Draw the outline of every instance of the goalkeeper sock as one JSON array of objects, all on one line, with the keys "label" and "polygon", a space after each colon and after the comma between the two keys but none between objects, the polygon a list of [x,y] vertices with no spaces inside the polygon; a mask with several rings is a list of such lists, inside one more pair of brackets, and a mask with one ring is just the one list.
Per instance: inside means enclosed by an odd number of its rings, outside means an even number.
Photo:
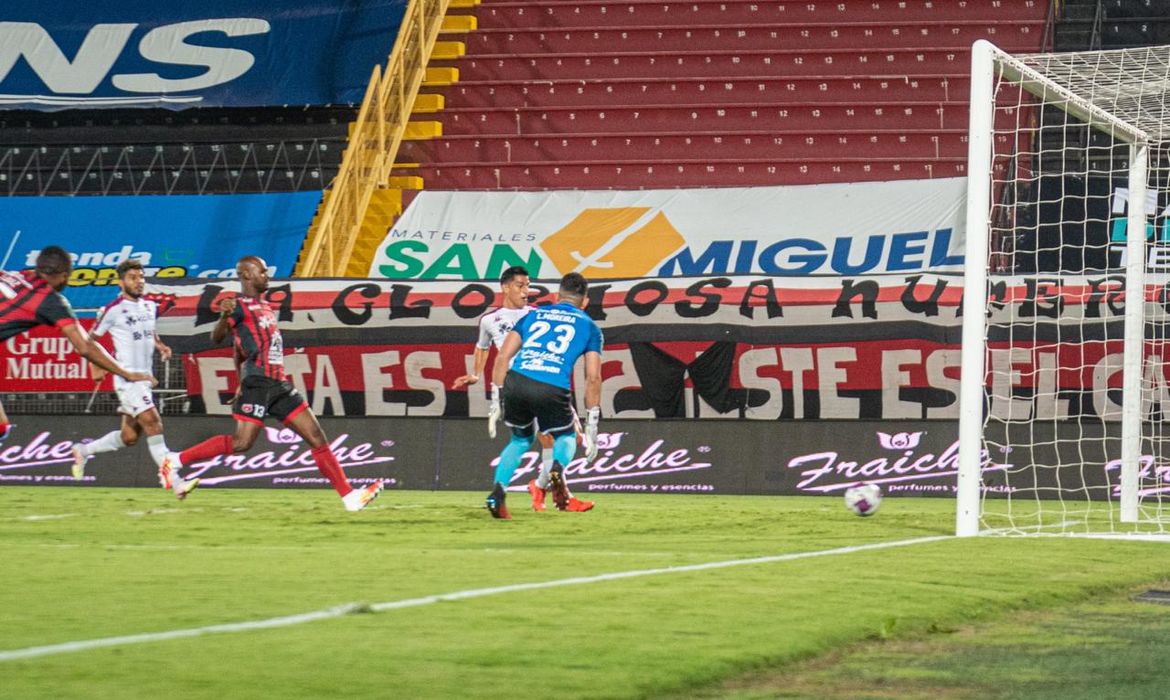
[{"label": "goalkeeper sock", "polygon": [[539,488],[547,490],[549,486],[549,476],[554,460],[552,448],[543,448],[541,454],[541,460],[539,474],[536,480]]},{"label": "goalkeeper sock", "polygon": [[181,452],[179,458],[181,465],[189,465],[197,461],[209,459],[220,456],[228,456],[233,454],[232,435],[217,435]]},{"label": "goalkeeper sock", "polygon": [[152,458],[160,468],[168,452],[164,436],[160,435],[147,436],[146,440],[149,452]]},{"label": "goalkeeper sock", "polygon": [[522,456],[531,443],[531,437],[521,437],[514,434],[500,454],[495,473],[495,482],[505,486],[510,483],[513,476],[519,465]]},{"label": "goalkeeper sock", "polygon": [[567,432],[555,438],[553,449],[554,460],[561,465],[566,466],[571,462],[575,455],[577,447],[577,435],[573,432]]},{"label": "goalkeeper sock", "polygon": [[353,490],[346,477],[344,472],[328,444],[323,444],[310,450],[319,471],[328,479],[337,493],[343,498]]},{"label": "goalkeeper sock", "polygon": [[83,444],[77,446],[78,451],[84,456],[90,456],[101,453],[112,452],[125,447],[125,443],[122,438],[120,430],[112,431],[101,437],[89,443]]}]

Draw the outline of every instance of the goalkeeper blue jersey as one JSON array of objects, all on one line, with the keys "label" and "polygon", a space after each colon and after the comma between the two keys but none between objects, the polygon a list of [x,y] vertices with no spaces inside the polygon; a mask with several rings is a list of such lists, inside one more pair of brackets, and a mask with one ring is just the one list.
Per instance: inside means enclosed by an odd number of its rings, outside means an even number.
[{"label": "goalkeeper blue jersey", "polygon": [[513,329],[521,336],[521,348],[513,358],[510,369],[529,378],[566,389],[570,388],[573,368],[579,357],[588,352],[602,353],[603,337],[600,328],[584,311],[567,302],[561,302],[553,305],[535,308],[517,321]]}]

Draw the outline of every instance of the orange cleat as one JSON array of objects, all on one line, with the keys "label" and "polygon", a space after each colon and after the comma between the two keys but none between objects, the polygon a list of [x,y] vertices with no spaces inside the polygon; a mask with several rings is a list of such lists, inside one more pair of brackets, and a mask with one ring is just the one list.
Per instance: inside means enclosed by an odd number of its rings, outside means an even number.
[{"label": "orange cleat", "polygon": [[586,512],[594,508],[594,502],[581,500],[575,497],[570,497],[565,510],[568,512]]},{"label": "orange cleat", "polygon": [[544,489],[540,488],[535,479],[528,482],[528,490],[532,497],[532,506],[534,511],[538,512],[542,512],[546,510],[546,506],[545,502],[547,493]]}]

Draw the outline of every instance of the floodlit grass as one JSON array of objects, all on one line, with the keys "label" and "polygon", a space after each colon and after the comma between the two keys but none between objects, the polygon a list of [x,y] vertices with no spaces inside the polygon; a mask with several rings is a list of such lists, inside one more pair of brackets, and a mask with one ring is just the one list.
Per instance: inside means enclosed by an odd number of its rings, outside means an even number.
[{"label": "floodlit grass", "polygon": [[[494,697],[515,693],[536,697],[622,698],[677,694],[717,688],[727,679],[825,654],[867,639],[908,638],[1024,610],[1058,607],[1097,593],[1170,577],[1170,544],[1053,538],[1031,539],[948,539],[897,548],[522,591],[323,620],[297,626],[133,644],[0,663],[0,698],[145,698]],[[271,618],[352,603],[372,604],[489,587],[799,552],[950,534],[954,515],[951,501],[887,498],[878,516],[863,520],[847,513],[837,498],[604,495],[590,514],[532,513],[521,494],[510,498],[514,521],[490,520],[478,493],[391,492],[362,514],[347,514],[329,491],[200,491],[180,505],[159,489],[0,488],[0,612],[0,651],[81,640]]]}]

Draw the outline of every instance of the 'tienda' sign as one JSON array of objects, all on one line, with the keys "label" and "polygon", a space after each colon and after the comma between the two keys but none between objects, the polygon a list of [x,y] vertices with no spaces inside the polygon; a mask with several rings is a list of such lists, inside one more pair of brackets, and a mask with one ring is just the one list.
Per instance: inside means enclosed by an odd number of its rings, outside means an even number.
[{"label": "'tienda' sign", "polygon": [[594,279],[757,274],[803,276],[822,274],[853,275],[890,272],[959,271],[963,264],[965,178],[932,180],[781,187],[625,192],[422,192],[388,232],[370,268],[371,278],[465,280],[494,279],[510,265],[524,265],[534,277],[553,278],[574,270]]}]

